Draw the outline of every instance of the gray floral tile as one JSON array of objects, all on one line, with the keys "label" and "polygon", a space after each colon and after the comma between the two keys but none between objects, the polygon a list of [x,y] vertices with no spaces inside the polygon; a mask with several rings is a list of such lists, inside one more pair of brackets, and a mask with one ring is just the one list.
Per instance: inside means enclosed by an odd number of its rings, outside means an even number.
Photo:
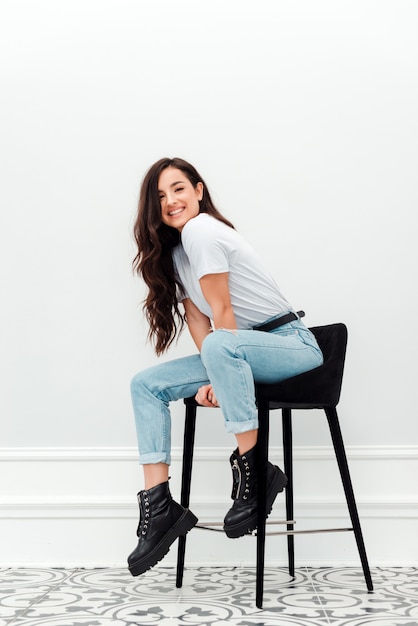
[{"label": "gray floral tile", "polygon": [[361,568],[300,568],[292,580],[285,568],[266,568],[265,579],[264,607],[262,611],[255,607],[255,572],[254,568],[224,567],[201,567],[186,570],[182,589],[175,588],[175,568],[159,566],[137,578],[132,578],[127,569],[79,569],[75,570],[41,569],[14,569],[0,570],[0,626],[152,626],[195,626],[313,626],[367,626],[418,626],[418,570],[414,568],[377,569],[373,571],[375,593],[367,593]]},{"label": "gray floral tile", "polygon": [[414,568],[384,569],[378,568],[373,571],[374,592],[370,593],[365,588],[362,571],[348,568],[323,568],[311,572],[312,581],[317,595],[329,621],[335,626],[357,626],[361,624],[372,624],[385,626],[418,625],[418,570]]},{"label": "gray floral tile", "polygon": [[390,615],[386,617],[366,616],[368,617],[357,617],[353,619],[345,620],[340,621],[340,620],[329,622],[333,626],[417,626],[418,622],[414,619],[411,619],[407,617],[395,617]]},{"label": "gray floral tile", "polygon": [[43,568],[33,569],[13,569],[9,568],[0,570],[0,626],[4,626],[21,614],[31,606],[37,603],[39,599],[57,585],[61,583],[70,575],[71,571],[67,571],[59,569],[47,569]]}]

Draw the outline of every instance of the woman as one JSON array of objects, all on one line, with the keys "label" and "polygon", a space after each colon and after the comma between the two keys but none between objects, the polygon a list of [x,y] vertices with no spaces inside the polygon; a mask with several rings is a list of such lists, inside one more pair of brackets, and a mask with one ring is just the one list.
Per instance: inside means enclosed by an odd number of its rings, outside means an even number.
[{"label": "woman", "polygon": [[[168,483],[168,470],[170,462],[170,402],[194,395],[199,404],[208,407],[221,406],[227,431],[236,435],[237,447],[230,459],[233,478],[232,507],[225,516],[224,529],[228,537],[239,537],[256,528],[257,510],[255,455],[258,426],[253,382],[275,383],[322,365],[322,355],[314,337],[299,319],[256,254],[215,207],[203,179],[192,165],[180,158],[158,160],[149,170],[143,181],[134,233],[138,249],[133,265],[149,288],[144,307],[157,354],[163,353],[186,324],[199,352],[195,355],[164,363],[141,372],[133,378],[131,388],[141,462],[144,471],[145,489],[138,494],[140,513],[137,547],[127,559],[132,575],[139,575],[157,563],[168,551],[171,544],[197,524],[197,518],[172,499]],[[267,508],[269,513],[278,493],[284,489],[288,479],[279,468],[268,463]]]}]

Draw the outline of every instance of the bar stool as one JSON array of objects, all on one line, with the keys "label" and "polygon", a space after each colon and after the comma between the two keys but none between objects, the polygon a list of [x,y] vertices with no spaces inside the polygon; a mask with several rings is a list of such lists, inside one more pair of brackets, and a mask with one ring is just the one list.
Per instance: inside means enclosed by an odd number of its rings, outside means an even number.
[{"label": "bar stool", "polygon": [[[342,382],[347,340],[347,327],[341,323],[328,325],[311,328],[323,353],[324,363],[318,368],[276,384],[256,384],[256,393],[259,423],[257,450],[258,482],[258,522],[256,534],[257,547],[256,558],[256,606],[262,609],[264,584],[265,543],[266,534],[287,534],[288,562],[290,576],[294,576],[294,535],[300,533],[350,531],[354,534],[368,591],[373,591],[373,586],[358,513],[336,407],[339,401]],[[322,409],[326,415],[342,482],[352,526],[348,528],[294,531],[292,428],[292,409]],[[266,533],[266,522],[265,517],[270,410],[282,409],[282,420],[284,471],[288,478],[286,490],[286,532]],[[185,419],[181,495],[181,506],[189,507],[197,406],[195,398],[185,398]],[[178,551],[176,587],[182,587],[184,567],[186,535],[179,538]]]}]

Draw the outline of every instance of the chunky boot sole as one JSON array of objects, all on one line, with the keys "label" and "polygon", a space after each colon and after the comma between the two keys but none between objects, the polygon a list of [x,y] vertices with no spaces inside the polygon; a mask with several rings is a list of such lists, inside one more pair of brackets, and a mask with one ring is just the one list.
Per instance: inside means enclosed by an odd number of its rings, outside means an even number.
[{"label": "chunky boot sole", "polygon": [[141,559],[133,563],[129,564],[129,570],[132,576],[137,576],[143,573],[152,567],[162,559],[168,552],[172,544],[179,537],[184,535],[194,527],[198,523],[198,518],[189,510],[187,508],[177,521],[167,532],[161,540],[150,553]]},{"label": "chunky boot sole", "polygon": [[[276,466],[275,477],[271,483],[266,495],[266,519],[270,513],[271,513],[274,501],[279,492],[283,491],[287,484],[288,480],[284,473]],[[224,531],[229,538],[238,538],[250,533],[257,528],[258,512],[256,511],[255,513],[246,519],[236,524],[228,526],[224,525]]]}]

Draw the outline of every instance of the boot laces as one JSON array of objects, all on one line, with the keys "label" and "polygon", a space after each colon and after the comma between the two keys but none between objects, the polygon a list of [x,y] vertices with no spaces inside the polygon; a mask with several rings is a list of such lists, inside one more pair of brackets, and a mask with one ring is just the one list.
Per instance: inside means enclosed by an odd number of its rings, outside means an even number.
[{"label": "boot laces", "polygon": [[250,470],[250,466],[248,462],[247,458],[244,454],[241,458],[244,472],[242,472],[239,464],[237,459],[233,460],[232,468],[233,472],[233,486],[231,498],[235,500],[241,497],[244,500],[248,500],[250,493],[250,478],[251,474]]},{"label": "boot laces", "polygon": [[145,537],[147,533],[149,528],[150,514],[150,508],[149,497],[148,492],[144,491],[138,495],[139,506],[140,508],[140,521],[137,533],[139,537]]},{"label": "boot laces", "polygon": [[245,455],[242,457],[244,468],[245,480],[245,484],[243,496],[242,496],[244,500],[247,500],[249,496],[250,492],[250,474],[251,476],[250,468],[249,464]]}]

